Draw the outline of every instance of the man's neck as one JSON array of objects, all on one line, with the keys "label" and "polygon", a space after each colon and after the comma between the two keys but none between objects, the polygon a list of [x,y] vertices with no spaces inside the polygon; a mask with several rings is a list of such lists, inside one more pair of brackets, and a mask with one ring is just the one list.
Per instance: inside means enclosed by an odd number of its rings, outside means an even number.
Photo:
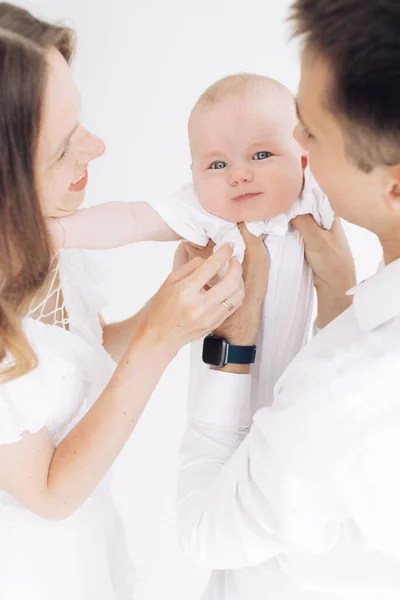
[{"label": "man's neck", "polygon": [[394,237],[390,239],[379,239],[383,250],[384,261],[386,265],[400,258],[400,236],[398,237]]}]

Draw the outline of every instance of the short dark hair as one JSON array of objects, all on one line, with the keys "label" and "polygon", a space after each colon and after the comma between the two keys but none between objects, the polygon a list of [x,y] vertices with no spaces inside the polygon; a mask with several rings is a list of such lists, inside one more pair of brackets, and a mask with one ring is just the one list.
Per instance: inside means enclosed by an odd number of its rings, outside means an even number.
[{"label": "short dark hair", "polygon": [[368,172],[378,165],[400,165],[400,0],[295,0],[292,6],[290,18],[295,28],[294,35],[303,38],[306,49],[326,59],[332,72],[332,81],[326,100],[332,113],[342,118],[345,125],[348,150],[350,156],[362,170]]}]

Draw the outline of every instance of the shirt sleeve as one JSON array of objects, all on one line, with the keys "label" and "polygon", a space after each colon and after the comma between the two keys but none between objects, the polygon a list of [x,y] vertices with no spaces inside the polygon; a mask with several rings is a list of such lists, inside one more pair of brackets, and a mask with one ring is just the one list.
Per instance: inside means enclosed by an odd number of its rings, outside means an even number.
[{"label": "shirt sleeve", "polygon": [[206,230],[206,223],[210,216],[204,211],[197,198],[192,184],[187,183],[178,190],[172,193],[148,199],[147,201],[165,222],[169,227],[184,239],[194,244],[202,246],[206,246],[210,238]]},{"label": "shirt sleeve", "polygon": [[332,507],[331,481],[338,460],[337,443],[329,439],[319,442],[317,432],[321,431],[327,417],[315,410],[315,394],[313,390],[307,390],[310,395],[304,403],[298,396],[295,403],[277,402],[270,408],[264,408],[257,412],[251,425],[250,408],[250,376],[231,374],[211,370],[199,382],[197,396],[182,447],[178,491],[178,512],[180,540],[185,553],[202,568],[215,569],[234,569],[257,565],[290,549],[305,548],[313,552],[322,552],[333,546],[341,528]]},{"label": "shirt sleeve", "polygon": [[311,172],[309,167],[307,167],[304,174],[304,188],[300,196],[292,206],[287,214],[289,221],[298,215],[311,214],[316,222],[321,226],[327,230],[331,229],[335,216],[328,198],[318,185]]}]

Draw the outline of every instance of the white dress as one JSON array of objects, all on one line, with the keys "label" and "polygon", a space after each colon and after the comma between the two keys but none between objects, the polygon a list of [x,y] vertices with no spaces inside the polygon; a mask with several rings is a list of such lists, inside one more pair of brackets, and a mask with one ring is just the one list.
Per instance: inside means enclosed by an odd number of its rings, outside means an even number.
[{"label": "white dress", "polygon": [[[70,518],[60,521],[49,521],[35,515],[6,493],[0,491],[0,599],[5,600],[133,600],[134,571],[130,561],[122,523],[115,509],[109,485],[109,473],[84,504]],[[36,432],[45,426],[57,446],[89,409],[100,395],[113,373],[116,364],[102,347],[102,333],[97,313],[102,306],[80,258],[80,251],[66,250],[59,253],[59,273],[68,321],[68,329],[28,317],[24,321],[24,330],[39,360],[38,368],[19,379],[0,385],[0,444],[17,442],[24,431]]]}]

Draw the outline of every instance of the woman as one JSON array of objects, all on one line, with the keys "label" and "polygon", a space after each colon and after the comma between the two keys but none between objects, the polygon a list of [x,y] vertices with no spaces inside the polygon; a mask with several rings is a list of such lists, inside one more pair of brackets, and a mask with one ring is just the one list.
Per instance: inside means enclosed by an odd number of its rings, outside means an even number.
[{"label": "woman", "polygon": [[[250,415],[250,367],[229,365],[210,371],[201,379],[182,451],[182,467],[179,478],[179,520],[181,539],[186,552],[203,568],[216,569],[203,600],[393,600],[400,597],[400,487],[399,483],[400,435],[399,369],[400,357],[400,7],[398,0],[296,0],[292,11],[297,33],[304,37],[301,80],[297,102],[300,122],[294,135],[308,152],[311,169],[339,216],[378,235],[385,262],[376,274],[347,293],[355,299],[347,310],[346,290],[351,288],[354,275],[351,256],[338,223],[329,232],[321,230],[310,216],[296,218],[294,223],[305,239],[306,257],[314,271],[321,331],[294,359],[274,388],[274,405]],[[260,277],[247,277],[246,298],[239,310],[216,331],[232,345],[253,345],[258,331]]]},{"label": "woman", "polygon": [[[39,600],[132,600],[132,572],[121,527],[110,494],[106,475],[133,430],[162,373],[182,346],[221,324],[228,315],[226,306],[235,310],[244,298],[240,265],[231,260],[229,272],[219,285],[206,292],[205,285],[231,257],[231,249],[226,246],[207,261],[195,260],[169,277],[144,312],[124,323],[106,326],[103,334],[97,312],[99,308],[84,271],[74,251],[54,255],[43,218],[71,214],[84,200],[88,164],[104,152],[104,144],[79,124],[79,98],[68,67],[73,51],[73,32],[35,19],[28,12],[5,3],[0,4],[0,347],[1,354],[0,415],[0,597],[9,600],[27,598]],[[117,368],[106,348],[121,359]]]}]

